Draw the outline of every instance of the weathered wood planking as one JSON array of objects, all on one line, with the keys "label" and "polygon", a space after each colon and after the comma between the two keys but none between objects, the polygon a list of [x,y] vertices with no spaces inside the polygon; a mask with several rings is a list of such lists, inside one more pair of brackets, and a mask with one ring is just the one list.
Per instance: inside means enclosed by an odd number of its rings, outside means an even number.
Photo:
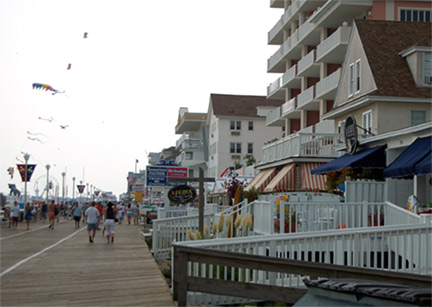
[{"label": "weathered wood planking", "polygon": [[[170,292],[165,280],[139,232],[139,227],[132,225],[123,224],[116,226],[116,236],[114,244],[108,244],[99,230],[96,236],[94,244],[89,243],[86,229],[79,231],[73,236],[58,245],[31,259],[1,277],[0,306],[174,306]],[[26,231],[25,223],[20,223],[16,231],[3,226],[0,235],[0,269],[2,273],[17,263],[45,249],[77,231],[74,227],[74,222],[61,222],[52,230],[40,222],[32,223],[30,231]]]}]

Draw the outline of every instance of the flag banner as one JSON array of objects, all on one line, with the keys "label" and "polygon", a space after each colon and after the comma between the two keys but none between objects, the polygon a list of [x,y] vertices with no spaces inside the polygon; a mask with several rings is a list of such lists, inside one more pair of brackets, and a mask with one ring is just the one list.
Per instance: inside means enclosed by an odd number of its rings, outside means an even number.
[{"label": "flag banner", "polygon": [[100,193],[100,191],[94,191],[95,196],[98,197]]},{"label": "flag banner", "polygon": [[27,164],[27,179],[26,176],[26,165],[24,164],[17,164],[17,167],[20,174],[23,182],[27,181],[28,182],[29,182],[36,166],[36,164]]},{"label": "flag banner", "polygon": [[86,186],[87,185],[77,185],[77,187],[79,191],[80,195],[81,194],[83,193]]}]

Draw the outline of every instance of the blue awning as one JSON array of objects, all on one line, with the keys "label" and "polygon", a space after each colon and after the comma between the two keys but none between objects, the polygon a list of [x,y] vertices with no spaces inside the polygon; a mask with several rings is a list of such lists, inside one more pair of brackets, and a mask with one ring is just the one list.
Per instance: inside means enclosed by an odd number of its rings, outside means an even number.
[{"label": "blue awning", "polygon": [[337,171],[341,170],[345,168],[384,168],[386,165],[385,151],[386,145],[380,146],[365,150],[358,153],[354,155],[346,154],[343,156],[312,170],[310,173],[314,175],[319,174],[324,174],[330,172]]},{"label": "blue awning", "polygon": [[[384,177],[402,177],[414,175],[421,174],[431,173],[431,164],[432,136],[417,139],[396,158],[388,167],[384,169]],[[427,158],[429,155],[429,159]]]}]

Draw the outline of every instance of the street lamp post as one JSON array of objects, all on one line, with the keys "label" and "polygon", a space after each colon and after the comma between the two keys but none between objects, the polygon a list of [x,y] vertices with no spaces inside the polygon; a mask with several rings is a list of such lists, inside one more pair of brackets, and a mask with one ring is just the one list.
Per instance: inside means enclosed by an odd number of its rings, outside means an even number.
[{"label": "street lamp post", "polygon": [[71,178],[73,179],[73,189],[72,187],[73,195],[73,201],[75,201],[75,182],[76,178],[75,177]]},{"label": "street lamp post", "polygon": [[65,205],[65,186],[64,181],[65,183],[65,178],[66,172],[62,172],[62,179],[63,177],[62,186],[62,191],[63,205]]},{"label": "street lamp post", "polygon": [[49,198],[49,173],[50,165],[48,164],[46,165],[47,173],[47,178],[46,193],[47,191],[46,196],[46,203],[48,206]]},{"label": "street lamp post", "polygon": [[28,181],[27,174],[27,170],[28,162],[30,155],[27,153],[24,154],[25,164],[25,182],[24,199],[24,207],[26,206],[27,200],[27,179]]}]

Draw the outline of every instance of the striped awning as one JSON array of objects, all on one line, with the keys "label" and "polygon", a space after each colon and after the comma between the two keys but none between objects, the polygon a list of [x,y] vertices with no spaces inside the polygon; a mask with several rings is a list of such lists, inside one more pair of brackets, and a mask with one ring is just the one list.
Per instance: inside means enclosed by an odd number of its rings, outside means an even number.
[{"label": "striped awning", "polygon": [[324,164],[325,163],[311,162],[306,162],[301,164],[302,173],[301,180],[301,190],[312,191],[318,190],[323,192],[326,188],[326,175],[312,175],[311,172],[312,169],[315,169]]},{"label": "striped awning", "polygon": [[276,169],[275,167],[267,169],[263,170],[262,170],[258,173],[256,177],[251,181],[245,189],[245,191],[249,191],[251,187],[255,187],[255,189],[261,191],[259,192],[263,192],[264,189],[269,182],[273,179],[276,174]]},{"label": "striped awning", "polygon": [[269,184],[265,187],[264,192],[270,192],[268,193],[274,192],[295,191],[296,187],[295,166],[294,162],[283,167],[279,173],[275,176]]}]

